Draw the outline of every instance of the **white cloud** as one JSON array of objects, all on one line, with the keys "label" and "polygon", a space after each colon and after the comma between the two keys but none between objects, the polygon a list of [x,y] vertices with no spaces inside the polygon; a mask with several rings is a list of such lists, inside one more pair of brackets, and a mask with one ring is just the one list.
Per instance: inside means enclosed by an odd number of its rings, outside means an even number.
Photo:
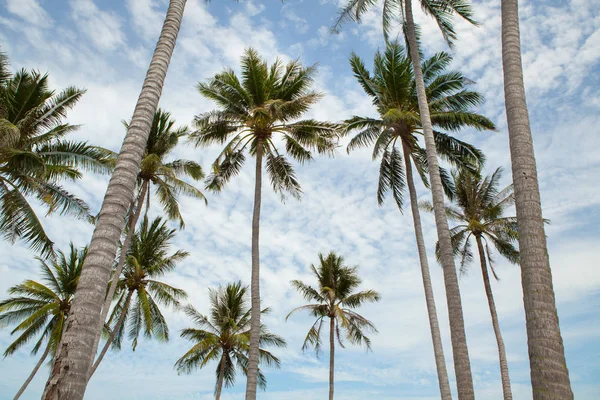
[{"label": "white cloud", "polygon": [[52,26],[53,22],[52,18],[49,15],[40,5],[37,0],[6,0],[7,10],[11,13],[18,16],[27,22],[32,24],[37,27],[44,28]]},{"label": "white cloud", "polygon": [[71,0],[70,3],[72,10],[72,18],[82,32],[95,46],[101,50],[113,50],[124,45],[125,40],[123,32],[121,30],[121,23],[119,18],[113,13],[100,10],[92,0]]}]

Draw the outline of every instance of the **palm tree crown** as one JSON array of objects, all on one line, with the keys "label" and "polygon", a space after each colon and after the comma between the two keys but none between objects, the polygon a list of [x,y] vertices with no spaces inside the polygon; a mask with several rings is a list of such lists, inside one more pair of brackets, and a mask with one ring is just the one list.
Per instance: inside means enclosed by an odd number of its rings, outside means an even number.
[{"label": "palm tree crown", "polygon": [[[418,137],[422,135],[422,130],[414,75],[410,59],[400,44],[393,42],[388,45],[384,53],[377,52],[374,59],[374,70],[372,75],[366,68],[362,60],[354,53],[349,60],[355,76],[366,93],[371,97],[380,117],[370,118],[356,116],[344,122],[344,133],[357,132],[347,146],[348,152],[358,148],[373,145],[373,159],[381,158],[377,197],[380,204],[384,201],[387,191],[391,193],[399,208],[403,207],[405,184],[405,171],[402,160],[402,152],[412,160],[424,184],[428,187],[426,151],[419,143]],[[456,131],[469,127],[481,130],[493,130],[496,126],[489,120],[472,109],[483,102],[483,97],[478,93],[467,88],[468,80],[459,71],[446,71],[453,58],[441,51],[422,63],[432,122],[435,128],[434,135],[438,155],[453,165],[474,169],[483,162],[483,154],[473,146],[461,141],[441,130]],[[440,173],[446,194],[452,197],[453,187],[449,172],[440,167]]]},{"label": "palm tree crown", "polygon": [[304,341],[302,349],[306,350],[310,347],[314,347],[316,354],[320,354],[322,345],[321,338],[321,330],[325,318],[333,318],[335,325],[335,334],[339,344],[343,347],[342,331],[346,333],[346,337],[351,343],[359,345],[363,344],[369,351],[371,343],[370,339],[364,333],[377,331],[373,323],[357,313],[355,309],[366,303],[379,301],[380,297],[378,292],[371,290],[355,292],[362,282],[357,273],[357,267],[349,267],[344,265],[344,259],[331,251],[326,257],[319,253],[319,264],[318,268],[311,264],[311,270],[317,278],[318,286],[315,288],[298,280],[294,280],[290,283],[305,299],[314,303],[296,308],[289,313],[286,319],[297,311],[306,310],[313,316],[317,318],[310,329]]},{"label": "palm tree crown", "polygon": [[[169,331],[167,323],[159,307],[160,305],[178,308],[181,300],[187,299],[187,294],[183,291],[158,280],[176,268],[177,263],[188,256],[187,252],[178,249],[174,254],[169,254],[170,243],[175,235],[175,229],[169,229],[161,218],[156,218],[151,223],[145,218],[134,236],[128,252],[127,262],[116,288],[115,297],[117,301],[108,323],[109,327],[112,321],[118,321],[112,330],[117,331],[113,346],[120,349],[126,326],[129,326],[128,335],[132,342],[133,350],[137,345],[141,330],[147,338],[155,338],[162,341],[169,340]],[[133,306],[129,305],[133,299]]]},{"label": "palm tree crown", "polygon": [[287,154],[301,163],[311,160],[313,150],[321,154],[332,152],[336,144],[336,124],[311,119],[296,121],[323,96],[310,89],[316,70],[315,66],[304,68],[297,59],[285,65],[278,59],[270,66],[250,47],[242,58],[242,80],[238,78],[234,71],[229,69],[216,75],[206,83],[200,83],[197,88],[203,96],[214,101],[221,109],[198,115],[195,120],[196,131],[190,135],[197,146],[228,143],[213,164],[211,175],[207,178],[207,188],[219,192],[231,178],[239,172],[245,160],[245,149],[255,156],[258,146],[266,158],[266,168],[274,190],[282,195],[286,193],[299,198],[301,191],[293,167],[276,146],[276,139],[283,140]]},{"label": "palm tree crown", "polygon": [[53,242],[47,235],[39,219],[26,198],[34,197],[48,208],[48,214],[58,211],[65,214],[94,221],[85,202],[65,190],[58,183],[64,180],[76,180],[82,177],[80,169],[103,173],[111,172],[112,165],[112,152],[86,143],[66,140],[65,136],[79,128],[64,121],[66,114],[84,94],[85,90],[69,87],[57,94],[48,88],[48,75],[43,75],[36,71],[21,70],[12,75],[8,70],[6,56],[0,55],[0,234],[10,241],[21,238],[28,242],[32,249],[46,255],[52,254]]},{"label": "palm tree crown", "polygon": [[[250,327],[250,312],[247,299],[247,287],[242,286],[241,282],[235,282],[223,287],[209,290],[211,309],[209,317],[202,315],[190,305],[185,308],[186,313],[200,328],[186,328],[181,333],[181,337],[193,341],[194,345],[187,353],[176,362],[175,366],[179,373],[189,373],[197,368],[203,368],[209,361],[217,361],[215,393],[219,399],[222,386],[230,387],[234,384],[236,376],[236,368],[247,374]],[[272,346],[283,347],[287,344],[284,339],[267,331],[266,325],[261,325],[260,346]],[[267,365],[279,367],[280,363],[279,359],[261,347],[259,361]],[[261,387],[266,388],[266,377],[259,371],[258,383]],[[262,314],[267,313],[270,309],[263,309]]]},{"label": "palm tree crown", "polygon": [[37,257],[40,264],[44,283],[28,280],[9,289],[9,293],[13,296],[0,302],[0,327],[18,323],[10,334],[22,333],[4,352],[5,357],[12,354],[35,337],[40,335],[31,353],[35,355],[46,340],[52,356],[60,340],[63,329],[63,324],[70,310],[71,304],[77,285],[83,262],[87,252],[87,248],[77,250],[71,243],[70,252],[67,256],[61,250],[57,251],[57,257],[49,262]]}]

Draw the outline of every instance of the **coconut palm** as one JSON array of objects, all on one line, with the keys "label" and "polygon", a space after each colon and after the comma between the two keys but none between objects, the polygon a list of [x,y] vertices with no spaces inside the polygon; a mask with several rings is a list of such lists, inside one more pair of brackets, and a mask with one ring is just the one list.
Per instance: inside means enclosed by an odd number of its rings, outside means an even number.
[{"label": "coconut palm", "polygon": [[534,400],[559,399],[572,399],[573,397],[556,307],[555,297],[543,221],[536,164],[525,94],[520,45],[520,34],[518,10],[518,0],[502,0],[501,5],[502,31],[502,58],[504,78],[504,89],[515,197],[515,204],[519,233],[520,260],[533,395]]},{"label": "coconut palm", "polygon": [[[475,173],[465,170],[453,173],[455,192],[455,200],[456,206],[446,206],[446,212],[449,219],[459,224],[451,229],[451,238],[455,253],[459,257],[461,273],[465,273],[473,259],[471,238],[475,240],[477,246],[485,289],[498,348],[503,391],[504,400],[512,399],[512,395],[505,349],[501,333],[490,281],[488,269],[496,279],[500,279],[495,271],[489,243],[495,247],[499,254],[515,265],[519,263],[519,253],[515,246],[518,238],[516,217],[504,217],[505,209],[515,203],[512,184],[499,191],[498,186],[503,171],[500,167],[489,177],[482,178],[479,172]],[[424,201],[421,206],[429,211],[433,211],[431,204]]]},{"label": "coconut palm", "polygon": [[[345,133],[357,132],[346,148],[349,152],[357,148],[373,145],[373,158],[381,158],[377,196],[381,205],[386,195],[389,191],[401,211],[404,204],[404,194],[407,185],[409,194],[425,294],[440,389],[442,399],[450,399],[451,395],[444,356],[418,207],[412,163],[418,172],[425,186],[430,186],[426,175],[427,161],[425,151],[420,145],[418,139],[422,132],[415,81],[411,63],[402,46],[395,42],[388,44],[385,54],[376,52],[373,75],[368,71],[360,58],[353,54],[349,60],[355,76],[378,110],[379,118],[353,117],[345,122]],[[484,159],[479,150],[441,131],[441,129],[455,131],[468,127],[481,130],[494,128],[494,123],[472,110],[484,100],[479,93],[469,90],[466,86],[467,79],[460,72],[446,70],[453,60],[448,54],[441,52],[426,60],[422,64],[438,155],[455,165],[473,169]],[[447,194],[452,195],[453,185],[446,170],[439,168]]]},{"label": "coconut palm", "polygon": [[311,269],[317,278],[318,285],[316,288],[297,280],[291,281],[292,286],[308,301],[313,303],[296,308],[289,313],[286,320],[297,311],[306,310],[316,319],[309,330],[302,347],[303,351],[310,347],[314,348],[318,357],[322,349],[321,332],[325,319],[329,318],[330,372],[329,377],[329,400],[333,400],[334,392],[334,371],[335,339],[343,349],[342,331],[350,343],[358,345],[363,344],[369,351],[372,343],[365,333],[378,332],[372,323],[354,310],[365,303],[379,301],[380,297],[378,292],[371,290],[356,292],[362,281],[357,272],[357,267],[349,267],[345,265],[342,257],[331,252],[325,257],[319,253],[319,267],[311,265]]},{"label": "coconut palm", "polygon": [[[184,221],[180,213],[178,202],[178,195],[182,194],[207,201],[201,191],[181,179],[180,176],[184,175],[195,181],[202,179],[204,175],[200,165],[193,161],[182,159],[166,162],[169,156],[178,144],[180,138],[188,135],[189,131],[187,125],[174,129],[175,121],[169,112],[158,109],[154,116],[144,156],[141,163],[141,169],[138,175],[138,194],[130,206],[126,233],[117,264],[103,307],[101,320],[102,324],[106,320],[115,291],[117,282],[121,275],[130,243],[142,209],[145,205],[147,215],[150,204],[150,184],[156,187],[155,194],[166,214],[171,219],[178,220],[182,229],[184,226]],[[124,123],[127,129],[129,124]],[[103,329],[100,325],[98,329]]]},{"label": "coconut palm", "polygon": [[166,222],[159,217],[150,222],[145,216],[139,229],[132,238],[131,244],[127,254],[127,261],[122,274],[116,286],[115,298],[117,302],[107,323],[109,336],[100,354],[96,360],[90,372],[90,378],[98,367],[111,345],[116,349],[120,349],[126,328],[129,328],[127,334],[132,343],[132,348],[135,352],[140,334],[143,330],[145,338],[154,338],[160,341],[169,341],[169,331],[168,326],[159,306],[172,307],[176,309],[180,307],[180,301],[187,298],[187,294],[182,290],[171,286],[158,280],[168,273],[173,271],[178,263],[188,256],[187,252],[178,250],[172,254],[168,254],[171,242],[175,235],[176,230],[167,228]]},{"label": "coconut palm", "polygon": [[73,305],[69,323],[67,327],[43,395],[44,400],[55,400],[67,398],[74,400],[79,400],[83,398],[87,385],[88,371],[93,363],[96,349],[101,333],[100,329],[89,329],[90,325],[99,327],[102,323],[102,309],[111,272],[125,222],[128,206],[133,199],[141,163],[144,154],[154,115],[157,109],[168,67],[175,45],[184,11],[186,0],[170,0],[165,20],[135,110],[116,163],[116,167],[108,186],[90,246],[90,254],[81,275],[81,285],[78,292],[78,296]]},{"label": "coconut palm", "polygon": [[[382,27],[386,42],[396,22],[400,23],[406,39],[415,77],[415,82],[429,173],[436,226],[440,247],[450,324],[451,338],[459,400],[474,399],[473,382],[467,345],[461,299],[450,238],[448,223],[444,210],[444,199],[442,178],[440,174],[435,138],[430,114],[424,75],[421,65],[421,57],[418,32],[414,22],[412,7],[412,0],[383,0]],[[436,21],[445,40],[450,46],[456,38],[456,33],[453,28],[452,19],[455,15],[475,24],[472,18],[472,11],[468,0],[419,0],[422,10]],[[350,20],[359,22],[362,15],[377,4],[377,0],[348,0],[340,12],[339,18],[333,29],[338,31],[342,23]]]},{"label": "coconut palm", "polygon": [[39,369],[49,355],[52,359],[62,335],[64,323],[70,311],[72,301],[88,248],[78,249],[71,243],[69,254],[65,255],[61,250],[57,251],[57,256],[51,260],[37,259],[40,263],[43,283],[31,280],[26,281],[9,289],[10,298],[0,301],[0,327],[14,324],[18,324],[10,334],[21,334],[4,352],[4,357],[11,355],[32,340],[37,340],[32,350],[32,354],[37,354],[40,348],[44,347],[43,353],[33,370],[14,398],[20,397]]},{"label": "coconut palm", "polygon": [[195,122],[197,129],[191,136],[197,146],[227,143],[213,164],[211,173],[207,179],[207,188],[214,191],[221,191],[231,178],[239,173],[246,158],[245,151],[256,158],[254,203],[252,227],[251,326],[246,400],[255,400],[258,368],[260,323],[259,252],[259,234],[263,160],[266,159],[266,170],[274,190],[284,197],[286,193],[299,198],[301,193],[300,185],[296,178],[293,166],[276,146],[277,140],[283,140],[288,155],[302,164],[313,159],[313,152],[331,154],[336,144],[336,124],[311,120],[296,121],[321,98],[321,94],[312,91],[311,87],[316,70],[314,66],[304,68],[299,61],[292,61],[285,65],[278,59],[269,67],[253,48],[248,48],[241,59],[242,76],[240,81],[234,71],[227,69],[206,82],[198,85],[199,92],[205,97],[216,102],[220,109],[196,116]]},{"label": "coconut palm", "polygon": [[[202,315],[190,305],[185,308],[185,312],[199,328],[189,328],[182,330],[181,336],[195,343],[176,363],[175,367],[179,373],[190,373],[194,370],[203,368],[211,361],[218,361],[216,370],[215,399],[220,400],[223,385],[230,388],[235,382],[237,368],[247,375],[250,328],[250,308],[248,307],[246,295],[248,288],[243,286],[241,282],[235,282],[215,290],[209,288],[209,295],[211,307],[209,316]],[[285,339],[269,332],[262,323],[260,337],[260,346],[267,346],[286,347]],[[280,367],[280,360],[267,350],[259,348],[259,362],[271,366]],[[259,368],[258,377],[258,383],[262,388],[266,388],[266,379]],[[261,310],[261,315],[269,312],[269,308]]]},{"label": "coconut palm", "polygon": [[49,89],[48,75],[33,71],[20,70],[13,75],[8,71],[6,56],[0,55],[0,234],[11,243],[18,239],[24,239],[33,250],[46,257],[53,254],[53,242],[47,234],[40,220],[29,201],[34,197],[47,208],[47,215],[57,212],[94,222],[86,203],[63,188],[60,182],[79,180],[82,176],[82,170],[106,173],[111,171],[110,151],[81,142],[67,140],[65,136],[80,128],[65,121],[67,113],[79,100],[86,91],[71,86],[58,93]]}]

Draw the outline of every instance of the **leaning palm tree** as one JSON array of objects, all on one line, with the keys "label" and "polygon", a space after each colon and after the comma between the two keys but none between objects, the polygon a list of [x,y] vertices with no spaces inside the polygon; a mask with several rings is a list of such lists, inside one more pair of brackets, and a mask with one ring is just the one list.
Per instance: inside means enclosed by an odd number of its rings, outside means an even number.
[{"label": "leaning palm tree", "polygon": [[85,256],[88,248],[77,250],[71,243],[69,255],[65,255],[61,250],[57,251],[57,257],[51,260],[37,259],[40,263],[44,283],[28,280],[9,289],[10,298],[0,301],[0,327],[12,324],[18,324],[10,334],[20,333],[19,337],[4,351],[4,357],[9,356],[33,339],[38,338],[32,350],[32,354],[37,354],[40,348],[44,346],[44,351],[37,364],[16,395],[15,399],[19,398],[32,380],[39,369],[48,356],[53,358],[58,344],[61,339],[64,323],[70,310]]},{"label": "leaning palm tree", "polygon": [[[382,25],[384,36],[387,41],[395,22],[400,22],[406,39],[415,77],[415,82],[429,173],[436,226],[440,247],[450,324],[451,338],[459,400],[474,399],[473,382],[467,345],[460,291],[454,261],[448,223],[444,210],[444,199],[442,178],[439,171],[435,137],[430,113],[424,74],[421,65],[421,57],[418,33],[414,21],[412,7],[412,0],[383,0]],[[446,42],[451,46],[456,37],[456,33],[453,28],[452,17],[457,15],[474,24],[471,7],[468,0],[419,0],[422,10],[436,21]],[[349,20],[360,22],[361,16],[376,4],[378,0],[349,0],[341,10],[338,20],[333,29],[338,30],[343,23]]]},{"label": "leaning palm tree", "polygon": [[55,400],[67,398],[74,400],[83,399],[87,385],[88,371],[93,363],[96,349],[101,333],[101,329],[89,329],[89,325],[99,327],[102,323],[102,309],[111,272],[125,222],[128,206],[133,199],[141,163],[152,124],[153,116],[157,109],[168,67],[175,45],[182,19],[186,0],[170,0],[165,21],[144,82],[135,110],[116,163],[116,167],[108,186],[90,246],[89,256],[83,269],[77,298],[74,302],[70,318],[48,380],[43,396],[44,400]]},{"label": "leaning palm tree", "polygon": [[336,338],[341,347],[344,348],[341,331],[345,332],[347,340],[356,345],[364,344],[369,351],[371,343],[365,332],[377,332],[374,324],[353,310],[368,302],[376,302],[381,298],[378,292],[370,290],[355,292],[362,282],[357,272],[357,267],[349,267],[344,265],[344,259],[331,251],[326,257],[319,253],[320,263],[318,267],[311,265],[312,272],[317,276],[318,286],[315,288],[298,280],[291,281],[292,286],[308,301],[313,303],[296,308],[289,313],[286,320],[295,312],[303,310],[309,311],[316,319],[305,338],[302,348],[302,351],[313,346],[318,357],[322,348],[321,332],[325,319],[329,318],[330,367],[329,376],[329,400],[334,400],[334,368],[335,342]]},{"label": "leaning palm tree", "polygon": [[53,242],[46,232],[30,201],[33,197],[47,208],[47,215],[57,212],[93,222],[87,204],[63,188],[60,182],[79,180],[83,170],[105,173],[111,172],[111,151],[82,142],[66,140],[66,136],[80,128],[65,121],[67,113],[79,100],[86,91],[71,86],[58,93],[49,89],[48,75],[33,71],[20,70],[13,75],[8,71],[6,57],[0,53],[0,122],[0,235],[11,242],[20,239],[25,240],[34,251],[38,251],[44,256],[53,255]]},{"label": "leaning palm tree", "polygon": [[315,66],[305,68],[296,60],[284,65],[279,59],[269,67],[253,48],[248,48],[241,59],[242,79],[238,78],[234,71],[228,69],[216,75],[207,82],[198,84],[199,92],[219,105],[219,110],[198,115],[195,120],[197,131],[191,135],[197,146],[227,143],[213,164],[212,171],[207,180],[207,188],[214,191],[221,191],[231,178],[239,173],[245,160],[245,151],[256,158],[254,204],[252,226],[251,320],[250,341],[246,400],[255,400],[258,371],[260,322],[259,253],[259,234],[263,162],[266,158],[266,169],[274,190],[284,197],[287,193],[299,199],[301,192],[300,185],[296,178],[293,166],[276,146],[276,140],[282,140],[285,145],[285,151],[298,162],[303,163],[311,160],[314,152],[331,154],[336,144],[337,124],[312,120],[295,121],[320,99],[322,95],[311,90],[314,75],[316,71]]},{"label": "leaning palm tree", "polygon": [[[179,373],[190,373],[196,369],[201,369],[211,361],[218,361],[216,372],[216,380],[214,392],[216,400],[220,399],[223,386],[230,387],[235,383],[236,373],[236,367],[247,375],[250,328],[251,323],[250,318],[251,311],[247,304],[246,294],[248,289],[239,282],[229,284],[225,287],[219,287],[218,290],[209,289],[209,294],[211,307],[210,316],[203,316],[190,305],[185,308],[185,312],[199,328],[186,328],[181,333],[181,337],[193,341],[194,345],[175,363],[175,367]],[[286,343],[284,339],[267,331],[265,324],[261,324],[260,341],[260,346],[268,346],[285,347]],[[281,366],[278,358],[265,349],[259,348],[259,361],[269,366]],[[259,368],[258,377],[258,383],[262,388],[266,388],[266,379]],[[261,315],[269,312],[269,308],[261,310]]]},{"label": "leaning palm tree", "polygon": [[[206,200],[202,192],[179,177],[183,175],[195,181],[202,179],[204,175],[201,166],[194,161],[182,159],[166,162],[169,156],[178,144],[180,138],[187,136],[189,132],[187,125],[174,129],[175,121],[169,112],[158,109],[154,116],[149,135],[145,153],[141,163],[141,169],[138,175],[138,194],[130,206],[127,227],[117,265],[104,302],[100,321],[103,325],[107,317],[117,284],[126,261],[128,249],[143,207],[146,206],[146,216],[150,205],[150,185],[156,186],[155,194],[166,214],[171,219],[178,220],[181,228],[184,228],[184,221],[181,215],[178,203],[178,195],[183,194],[198,199]],[[128,128],[128,124],[124,121],[124,125]],[[98,329],[103,329],[100,325]]]},{"label": "leaning palm tree", "polygon": [[[451,238],[455,253],[459,257],[461,273],[465,273],[473,259],[473,254],[471,250],[471,239],[475,240],[479,256],[485,290],[487,298],[498,348],[504,400],[512,400],[512,395],[505,349],[501,333],[491,286],[488,269],[496,279],[499,279],[493,265],[493,259],[491,255],[490,242],[495,247],[499,254],[515,265],[519,263],[519,253],[514,245],[518,238],[516,217],[504,217],[505,209],[515,203],[512,184],[499,191],[498,186],[503,169],[499,168],[489,177],[482,178],[479,172],[475,173],[463,169],[453,174],[455,190],[455,200],[456,206],[446,206],[446,213],[449,219],[459,224],[451,229]],[[433,212],[431,203],[422,201],[421,206],[428,211]]]},{"label": "leaning palm tree", "polygon": [[543,221],[536,164],[525,94],[520,45],[520,35],[518,11],[518,0],[503,0],[501,4],[502,32],[502,57],[504,80],[504,89],[513,181],[515,194],[515,204],[519,233],[520,260],[530,364],[530,368],[533,396],[534,400],[559,399],[572,399],[573,397],[556,307],[549,258]]},{"label": "leaning palm tree", "polygon": [[107,323],[109,335],[101,352],[90,371],[90,378],[98,367],[111,345],[116,349],[120,348],[127,327],[129,327],[128,336],[132,343],[133,351],[137,347],[139,335],[143,331],[146,338],[154,338],[160,341],[167,341],[169,337],[168,326],[159,306],[180,308],[180,301],[186,299],[187,295],[183,290],[171,286],[158,280],[168,273],[173,271],[178,263],[189,255],[186,251],[179,250],[169,255],[169,248],[177,230],[168,228],[165,222],[159,217],[150,222],[146,216],[133,238],[127,254],[127,262],[116,287],[115,297],[117,301],[110,318]]},{"label": "leaning palm tree", "polygon": [[[418,139],[423,133],[420,118],[416,88],[411,62],[401,45],[395,42],[388,44],[385,54],[376,52],[373,75],[368,71],[360,58],[353,54],[350,63],[355,76],[365,91],[373,100],[380,118],[353,117],[345,122],[345,133],[357,132],[347,147],[348,152],[360,147],[373,145],[373,159],[381,157],[377,197],[380,205],[384,200],[389,191],[401,211],[404,204],[404,194],[407,185],[410,199],[418,251],[440,389],[442,399],[452,399],[444,356],[418,206],[413,173],[413,163],[425,186],[429,186],[426,175],[427,161],[425,151],[420,145]],[[438,154],[455,166],[474,168],[483,161],[483,156],[477,149],[441,131],[441,129],[455,131],[469,127],[481,130],[495,128],[491,121],[475,112],[474,108],[482,102],[482,95],[465,87],[468,81],[460,72],[446,70],[453,60],[448,54],[441,52],[424,61],[422,65]],[[452,195],[452,183],[447,172],[439,168],[447,194]]]}]

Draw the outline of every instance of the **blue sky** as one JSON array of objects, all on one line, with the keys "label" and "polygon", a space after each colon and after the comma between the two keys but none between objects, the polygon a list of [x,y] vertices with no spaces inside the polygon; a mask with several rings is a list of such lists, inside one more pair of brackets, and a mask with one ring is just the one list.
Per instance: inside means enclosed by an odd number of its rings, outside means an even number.
[{"label": "blue sky", "polygon": [[[274,308],[265,323],[288,340],[288,349],[275,351],[282,360],[282,370],[267,370],[268,391],[258,396],[266,400],[322,399],[327,393],[327,358],[300,352],[301,341],[311,322],[305,315],[286,323],[283,317],[303,300],[289,288],[289,279],[312,280],[307,267],[317,260],[317,253],[335,250],[360,269],[366,287],[382,292],[382,301],[361,311],[378,325],[380,333],[373,337],[373,353],[350,347],[337,351],[336,398],[341,400],[378,399],[439,399],[425,307],[410,214],[401,215],[391,202],[378,208],[375,195],[377,168],[366,151],[346,155],[342,148],[334,159],[320,159],[296,169],[305,194],[300,202],[289,199],[285,204],[265,185],[261,237],[263,303]],[[586,0],[535,1],[521,1],[523,56],[545,217],[553,221],[547,230],[558,308],[575,398],[584,400],[599,399],[600,276],[597,251],[599,215],[600,127],[600,4]],[[305,64],[320,64],[315,86],[326,95],[309,114],[313,117],[337,122],[352,115],[373,115],[374,109],[349,72],[348,55],[355,50],[370,67],[373,53],[382,46],[379,12],[368,13],[361,25],[347,24],[339,35],[328,34],[338,6],[338,0],[234,1],[189,1],[161,101],[181,125],[190,123],[194,115],[214,108],[195,91],[194,85],[226,67],[237,68],[242,50],[251,44],[269,60],[300,58]],[[73,137],[117,150],[124,135],[120,120],[130,118],[167,6],[166,0],[2,0],[0,10],[0,44],[10,57],[12,68],[34,68],[48,72],[54,89],[74,85],[89,90],[69,116],[69,121],[83,125]],[[209,195],[209,207],[184,198],[181,209],[188,226],[176,236],[176,246],[192,253],[169,278],[169,282],[188,291],[191,303],[204,313],[207,309],[207,288],[238,279],[249,283],[253,169],[247,166],[222,195]],[[172,365],[190,345],[178,337],[178,330],[191,325],[183,315],[168,311],[172,338],[169,344],[143,341],[134,353],[128,348],[108,355],[88,387],[86,399],[211,399],[214,381],[214,365],[185,377],[176,375]],[[483,26],[456,25],[460,40],[453,52],[454,68],[462,70],[488,99],[481,111],[499,126],[496,133],[461,132],[460,137],[479,146],[487,155],[489,172],[499,166],[505,167],[504,184],[509,182],[510,170],[502,87],[499,1],[473,1],[475,14]],[[469,275],[460,279],[477,399],[501,399],[497,354],[480,273],[475,264]],[[499,281],[493,287],[505,341],[515,399],[531,399],[519,269],[498,260]],[[38,266],[25,245],[0,242],[0,297],[12,285],[37,276]],[[436,238],[431,215],[423,215],[424,226],[448,369],[453,374],[442,274],[432,255]],[[9,358],[0,360],[0,399],[10,399],[38,360],[26,348]],[[55,215],[43,221],[58,246],[65,249],[70,240],[81,246],[89,242],[92,226]],[[69,188],[97,210],[107,184],[107,178],[89,175]],[[419,14],[426,54],[446,49],[435,25]],[[194,159],[208,169],[218,148],[198,150],[182,145],[176,156]],[[39,398],[48,370],[40,371],[23,398]],[[224,392],[223,400],[243,399],[244,380],[240,375],[237,386]],[[8,328],[0,331],[0,350],[11,342]],[[419,194],[424,200],[428,193],[419,186]]]}]

